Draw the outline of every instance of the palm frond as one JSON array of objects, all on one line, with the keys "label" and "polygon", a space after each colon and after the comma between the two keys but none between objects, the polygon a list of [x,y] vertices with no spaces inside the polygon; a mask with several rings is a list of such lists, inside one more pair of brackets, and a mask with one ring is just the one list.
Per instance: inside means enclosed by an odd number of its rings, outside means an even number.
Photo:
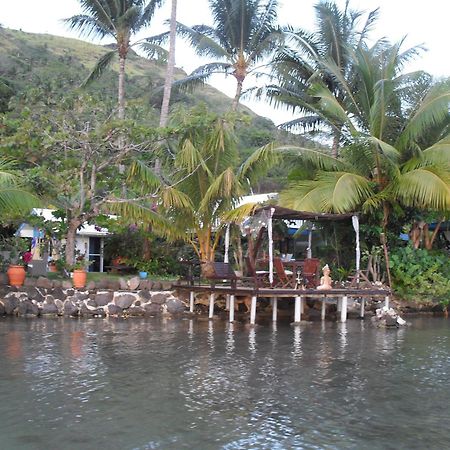
[{"label": "palm frond", "polygon": [[153,194],[161,187],[161,181],[159,177],[155,174],[153,170],[149,167],[142,161],[138,160],[134,160],[130,166],[128,176],[127,182],[139,191],[139,192]]},{"label": "palm frond", "polygon": [[95,80],[99,78],[102,74],[109,66],[117,53],[116,49],[106,53],[99,59],[89,75],[82,83],[81,87],[85,87]]},{"label": "palm frond", "polygon": [[264,174],[280,160],[281,155],[275,148],[274,143],[269,143],[252,153],[247,159],[239,168],[237,173],[238,177],[241,181],[248,180],[251,185],[253,183]]},{"label": "palm frond", "polygon": [[168,51],[159,45],[158,44],[154,44],[148,41],[142,42],[136,44],[143,52],[148,58],[157,60],[159,62],[167,62],[168,55]]}]

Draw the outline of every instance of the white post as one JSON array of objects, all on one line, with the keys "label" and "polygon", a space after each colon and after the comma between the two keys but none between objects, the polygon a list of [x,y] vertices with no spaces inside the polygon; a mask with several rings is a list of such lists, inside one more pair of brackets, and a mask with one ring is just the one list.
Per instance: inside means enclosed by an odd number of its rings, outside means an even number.
[{"label": "white post", "polygon": [[271,207],[270,211],[268,223],[268,227],[269,255],[269,280],[271,286],[273,283],[273,243],[272,222],[272,217],[276,209],[272,208]]},{"label": "white post", "polygon": [[347,318],[347,296],[343,296],[342,299],[342,304],[340,320],[342,322],[346,322]]},{"label": "white post", "polygon": [[226,303],[225,310],[229,310],[230,300],[230,294],[227,294],[226,297]]},{"label": "white post", "polygon": [[361,298],[361,302],[360,317],[363,318],[364,318],[365,314],[365,298]]},{"label": "white post", "polygon": [[355,247],[356,257],[356,278],[357,286],[359,286],[360,270],[360,246],[359,225],[359,219],[357,215],[353,215],[355,216],[352,216],[352,223],[355,233],[356,249]]},{"label": "white post", "polygon": [[194,291],[190,291],[190,313],[193,313],[194,311],[195,295]]},{"label": "white post", "polygon": [[326,316],[326,308],[325,297],[323,297],[322,300],[321,316],[321,320],[324,321]]},{"label": "white post", "polygon": [[234,295],[230,295],[229,308],[229,323],[234,322],[234,315],[235,309],[234,311],[235,303],[235,297]]},{"label": "white post", "polygon": [[311,227],[308,231],[308,240],[307,257],[308,259],[312,258],[312,230]]},{"label": "white post", "polygon": [[214,293],[210,293],[209,311],[209,319],[212,319],[214,314],[214,305],[215,295]]},{"label": "white post", "polygon": [[250,325],[254,325],[256,321],[256,308],[257,298],[256,296],[252,296],[251,303]]},{"label": "white post", "polygon": [[278,299],[277,297],[273,297],[271,300],[272,304],[272,321],[275,322],[277,321],[277,303]]},{"label": "white post", "polygon": [[389,306],[389,296],[386,296],[385,299],[385,306],[388,310]]},{"label": "white post", "polygon": [[230,224],[228,224],[226,228],[225,237],[225,241],[224,246],[225,244],[224,259],[224,263],[229,263],[229,252],[230,234]]},{"label": "white post", "polygon": [[99,270],[100,272],[104,272],[104,237],[100,238],[100,265]]},{"label": "white post", "polygon": [[342,302],[340,297],[338,297],[337,300],[337,312],[340,312],[342,309]]},{"label": "white post", "polygon": [[296,323],[300,323],[301,319],[301,311],[302,297],[300,296],[296,296],[295,299],[295,307],[294,322]]}]

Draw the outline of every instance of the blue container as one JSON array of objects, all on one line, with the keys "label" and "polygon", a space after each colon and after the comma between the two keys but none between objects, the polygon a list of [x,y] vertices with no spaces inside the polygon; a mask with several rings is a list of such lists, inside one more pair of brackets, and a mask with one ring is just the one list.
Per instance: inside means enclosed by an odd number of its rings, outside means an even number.
[{"label": "blue container", "polygon": [[144,271],[140,271],[139,273],[139,277],[142,279],[147,279],[148,275],[148,273]]}]

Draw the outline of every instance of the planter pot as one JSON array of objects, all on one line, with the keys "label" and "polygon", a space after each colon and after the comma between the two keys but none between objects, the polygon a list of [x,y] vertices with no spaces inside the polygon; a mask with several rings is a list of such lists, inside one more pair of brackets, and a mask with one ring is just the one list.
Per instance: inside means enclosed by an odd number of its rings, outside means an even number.
[{"label": "planter pot", "polygon": [[142,279],[147,279],[148,275],[148,273],[144,271],[140,271],[139,273],[139,277]]},{"label": "planter pot", "polygon": [[73,286],[76,288],[82,288],[86,286],[87,274],[87,272],[83,269],[75,269],[73,272]]},{"label": "planter pot", "polygon": [[9,285],[14,286],[22,286],[24,283],[24,279],[25,281],[26,274],[24,266],[20,265],[10,265],[7,271],[7,273],[9,281]]},{"label": "planter pot", "polygon": [[49,272],[55,273],[58,272],[57,268],[55,264],[49,264],[48,267]]}]

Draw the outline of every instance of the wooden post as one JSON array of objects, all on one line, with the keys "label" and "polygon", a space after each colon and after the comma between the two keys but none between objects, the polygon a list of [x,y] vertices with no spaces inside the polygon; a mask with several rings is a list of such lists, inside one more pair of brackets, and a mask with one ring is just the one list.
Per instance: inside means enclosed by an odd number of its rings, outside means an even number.
[{"label": "wooden post", "polygon": [[273,297],[271,300],[272,304],[272,321],[275,322],[277,321],[277,302],[278,298],[277,297]]},{"label": "wooden post", "polygon": [[363,318],[364,318],[365,314],[365,298],[361,298],[361,302],[360,317]]},{"label": "wooden post", "polygon": [[190,313],[193,313],[194,311],[195,295],[194,291],[190,291]]},{"label": "wooden post", "polygon": [[212,319],[214,314],[214,305],[215,295],[214,293],[210,293],[209,313],[209,319]]},{"label": "wooden post", "polygon": [[388,308],[389,308],[389,303],[390,299],[389,296],[386,296],[385,299],[385,307]]},{"label": "wooden post", "polygon": [[346,322],[347,318],[347,296],[343,296],[342,299],[342,306],[340,320],[342,322]]},{"label": "wooden post", "polygon": [[235,304],[235,297],[234,295],[230,295],[229,302],[229,321],[230,323],[234,322],[234,316],[235,308],[234,310]]},{"label": "wooden post", "polygon": [[301,309],[302,297],[298,296],[296,296],[295,299],[295,307],[294,322],[296,323],[300,323],[301,319]]},{"label": "wooden post", "polygon": [[251,303],[250,325],[255,325],[256,319],[256,310],[257,296],[252,296]]},{"label": "wooden post", "polygon": [[322,322],[323,321],[325,320],[326,312],[326,308],[325,297],[326,299],[325,295],[322,299],[321,317]]}]

